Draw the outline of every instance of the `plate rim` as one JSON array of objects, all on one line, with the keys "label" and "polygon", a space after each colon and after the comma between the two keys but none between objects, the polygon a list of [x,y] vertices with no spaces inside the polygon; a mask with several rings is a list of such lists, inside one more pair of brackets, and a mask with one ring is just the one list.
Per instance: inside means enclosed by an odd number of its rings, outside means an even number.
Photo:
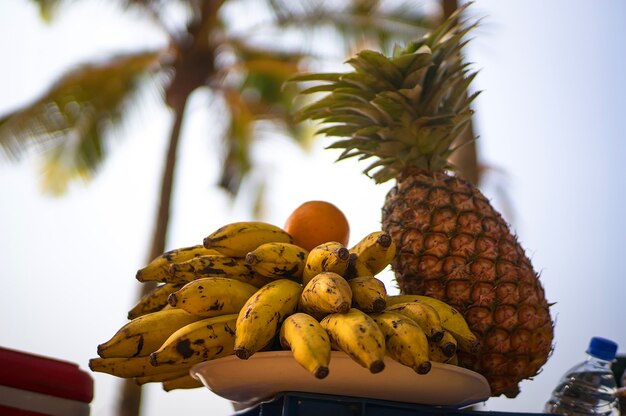
[{"label": "plate rim", "polygon": [[[206,361],[193,365],[189,371],[190,375],[203,383],[205,387],[215,394],[235,403],[244,404],[249,406],[270,400],[278,395],[289,391],[296,392],[301,390],[287,390],[278,392],[274,392],[263,397],[254,397],[246,401],[237,401],[225,396],[214,390],[204,378],[201,373],[211,367],[216,366],[220,366],[224,364],[230,365],[237,362],[246,362],[233,355],[217,359]],[[491,396],[491,391],[487,379],[482,375],[474,371],[459,366],[436,362],[432,362],[432,371],[442,370],[448,372],[456,373],[461,377],[468,377],[475,380],[477,384],[477,390],[484,389],[484,397],[475,398],[462,402],[451,404],[432,404],[434,405],[455,408],[459,408],[485,401]],[[254,360],[281,360],[290,359],[295,363],[292,352],[288,350],[281,350],[277,351],[269,351],[257,352],[247,361]],[[331,367],[333,360],[353,360],[345,352],[332,350],[331,353]],[[392,401],[403,403],[426,405],[432,405],[423,403],[402,401],[398,400],[382,399],[378,397],[369,397],[361,396],[366,399]],[[386,361],[387,365],[404,367],[402,364],[398,363],[387,356]],[[340,393],[332,393],[313,391],[300,391],[303,393],[318,394],[343,395]]]}]

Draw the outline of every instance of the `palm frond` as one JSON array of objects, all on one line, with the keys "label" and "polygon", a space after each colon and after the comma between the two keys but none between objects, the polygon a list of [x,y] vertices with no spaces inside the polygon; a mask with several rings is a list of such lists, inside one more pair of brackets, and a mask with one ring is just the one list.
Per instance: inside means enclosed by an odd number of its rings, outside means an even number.
[{"label": "palm frond", "polygon": [[270,0],[269,4],[275,18],[273,25],[281,31],[288,29],[295,29],[312,33],[318,32],[322,29],[332,30],[337,34],[336,39],[344,44],[344,49],[350,53],[357,49],[363,49],[363,41],[370,47],[375,45],[385,52],[397,41],[411,39],[423,34],[434,27],[434,19],[428,15],[413,1],[396,2],[392,5],[388,2],[377,0],[355,0],[333,3],[325,1],[293,2],[286,0]]},{"label": "palm frond", "polygon": [[230,115],[230,122],[227,130],[225,133],[225,154],[223,157],[222,171],[219,186],[235,196],[238,192],[239,188],[244,177],[249,171],[251,166],[250,155],[250,151],[253,134],[253,127],[254,117],[243,95],[238,90],[226,90],[224,93],[224,99]]},{"label": "palm frond", "polygon": [[160,52],[144,52],[134,54],[114,57],[101,63],[83,65],[68,72],[35,102],[0,118],[0,152],[13,159],[18,159],[29,150],[35,150],[47,158],[46,171],[60,173],[57,188],[63,189],[67,183],[67,179],[77,176],[84,176],[97,169],[104,157],[105,149],[103,142],[105,136],[122,122],[130,108],[129,103],[137,94],[143,80],[159,71]]},{"label": "palm frond", "polygon": [[298,73],[302,54],[259,49],[243,43],[234,42],[230,44],[237,58],[237,63],[228,68],[230,77],[239,81],[232,85],[226,85],[223,91],[224,98],[230,114],[231,120],[225,135],[226,148],[220,186],[232,194],[236,194],[243,180],[251,168],[250,154],[252,144],[262,133],[261,123],[270,123],[272,127],[282,129],[297,141],[304,141],[307,136],[302,126],[296,126],[292,119],[294,101],[298,94],[298,87],[292,83],[286,86],[286,81]]},{"label": "palm frond", "polygon": [[44,21],[49,22],[53,17],[56,12],[62,1],[63,0],[33,0],[37,5],[39,9],[39,13]]}]

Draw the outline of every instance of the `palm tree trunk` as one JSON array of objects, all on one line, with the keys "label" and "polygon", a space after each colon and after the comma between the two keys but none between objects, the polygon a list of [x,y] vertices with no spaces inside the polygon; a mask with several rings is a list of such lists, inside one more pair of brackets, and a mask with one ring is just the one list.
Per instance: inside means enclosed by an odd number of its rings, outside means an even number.
[{"label": "palm tree trunk", "polygon": [[[170,134],[168,151],[167,152],[161,185],[159,207],[155,221],[153,237],[148,256],[148,262],[164,252],[170,215],[173,182],[177,152],[184,115],[185,104],[189,95],[188,94],[176,103],[172,108],[175,118]],[[118,403],[118,416],[138,416],[140,411],[142,392],[142,387],[137,385],[131,378],[122,380],[121,397]],[[147,293],[157,285],[153,282],[145,282],[141,286],[139,298]]]},{"label": "palm tree trunk", "polygon": [[[480,180],[480,171],[478,161],[473,125],[472,121],[457,140],[456,144],[466,143],[453,153],[450,160],[455,167],[458,174],[466,180],[478,186]],[[447,19],[458,7],[458,0],[442,0],[443,20]]]},{"label": "palm tree trunk", "polygon": [[[172,128],[162,181],[159,208],[156,219],[152,244],[149,254],[148,262],[164,252],[167,232],[169,221],[173,180],[176,156],[184,114],[184,110],[189,97],[195,89],[207,83],[214,75],[215,46],[211,42],[210,33],[219,26],[218,17],[219,9],[225,0],[204,0],[202,4],[199,19],[190,23],[188,27],[189,42],[181,41],[177,46],[178,56],[174,66],[176,75],[167,89],[165,100],[169,107],[173,110],[175,117],[174,124]],[[142,389],[131,380],[124,380],[118,410],[118,416],[139,416],[141,404]],[[143,284],[140,297],[149,292],[155,286]]]}]

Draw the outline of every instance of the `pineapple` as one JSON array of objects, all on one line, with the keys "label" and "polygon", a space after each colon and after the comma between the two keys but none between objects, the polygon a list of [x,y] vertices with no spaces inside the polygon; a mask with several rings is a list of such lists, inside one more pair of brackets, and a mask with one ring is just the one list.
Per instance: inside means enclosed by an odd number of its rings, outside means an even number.
[{"label": "pineapple", "polygon": [[460,364],[485,376],[489,382],[493,396],[515,397],[519,392],[519,382],[536,375],[552,351],[553,325],[544,291],[528,257],[505,221],[476,187],[453,173],[449,161],[456,139],[467,125],[472,113],[470,105],[477,95],[468,93],[468,88],[476,73],[461,61],[461,53],[467,33],[475,26],[457,22],[462,8],[437,29],[403,48],[396,48],[391,57],[366,49],[347,62],[355,69],[348,73],[309,74],[298,77],[298,81],[318,81],[318,85],[307,89],[304,93],[327,92],[325,96],[301,110],[300,119],[318,120],[326,126],[318,132],[331,136],[344,138],[328,147],[343,150],[338,160],[354,157],[374,160],[363,172],[379,183],[394,179],[396,183],[387,195],[382,213],[382,228],[390,233],[399,249],[392,265],[399,288],[404,294],[423,294],[441,299],[457,308],[465,317],[473,331],[481,341],[481,350],[476,354],[460,353]]}]

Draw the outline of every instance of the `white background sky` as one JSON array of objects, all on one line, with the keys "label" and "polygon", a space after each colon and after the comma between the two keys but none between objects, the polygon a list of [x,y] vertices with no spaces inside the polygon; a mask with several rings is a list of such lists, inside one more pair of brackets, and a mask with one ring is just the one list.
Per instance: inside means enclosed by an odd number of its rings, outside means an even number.
[{"label": "white background sky", "polygon": [[[504,172],[491,175],[483,190],[502,209],[497,187],[503,188],[510,199],[511,213],[506,215],[541,275],[556,320],[555,351],[540,376],[521,384],[522,393],[515,399],[490,399],[483,409],[506,411],[539,412],[561,374],[583,358],[589,337],[598,335],[616,340],[626,354],[626,287],[622,262],[626,230],[624,217],[626,100],[626,3],[618,0],[499,1],[478,0],[471,13],[486,18],[467,52],[480,72],[474,86],[484,91],[476,103],[480,161]],[[134,279],[135,271],[145,263],[155,209],[162,162],[171,117],[164,109],[147,102],[112,147],[108,161],[90,186],[74,186],[62,199],[41,195],[38,157],[29,157],[19,163],[0,162],[0,247],[4,296],[0,306],[0,345],[78,363],[85,370],[97,347],[126,322],[126,313],[135,301],[139,284]],[[159,45],[163,41],[158,32],[100,1],[74,6],[50,26],[42,24],[31,1],[3,0],[0,5],[0,115],[34,99],[57,76],[74,63],[109,52],[133,49],[142,44]],[[270,180],[266,220],[280,225],[295,206],[308,199],[327,199],[342,208],[352,223],[352,242],[380,226],[380,211],[388,185],[376,186],[359,172],[363,167],[350,162],[333,163],[336,153],[322,150],[322,142],[308,156],[287,141],[263,141],[254,152]],[[211,120],[205,112],[206,96],[198,93],[190,103],[188,123],[184,128],[168,248],[199,244],[204,236],[226,222],[251,218],[243,203],[229,204],[225,196],[212,187],[219,171],[203,131],[211,128]],[[145,389],[144,415],[168,415],[178,411],[223,415],[232,413],[229,403],[204,389],[166,393],[156,384]],[[95,381],[94,416],[112,415],[119,380],[104,374],[92,374]],[[390,274],[383,274],[390,292],[395,290]]]}]

